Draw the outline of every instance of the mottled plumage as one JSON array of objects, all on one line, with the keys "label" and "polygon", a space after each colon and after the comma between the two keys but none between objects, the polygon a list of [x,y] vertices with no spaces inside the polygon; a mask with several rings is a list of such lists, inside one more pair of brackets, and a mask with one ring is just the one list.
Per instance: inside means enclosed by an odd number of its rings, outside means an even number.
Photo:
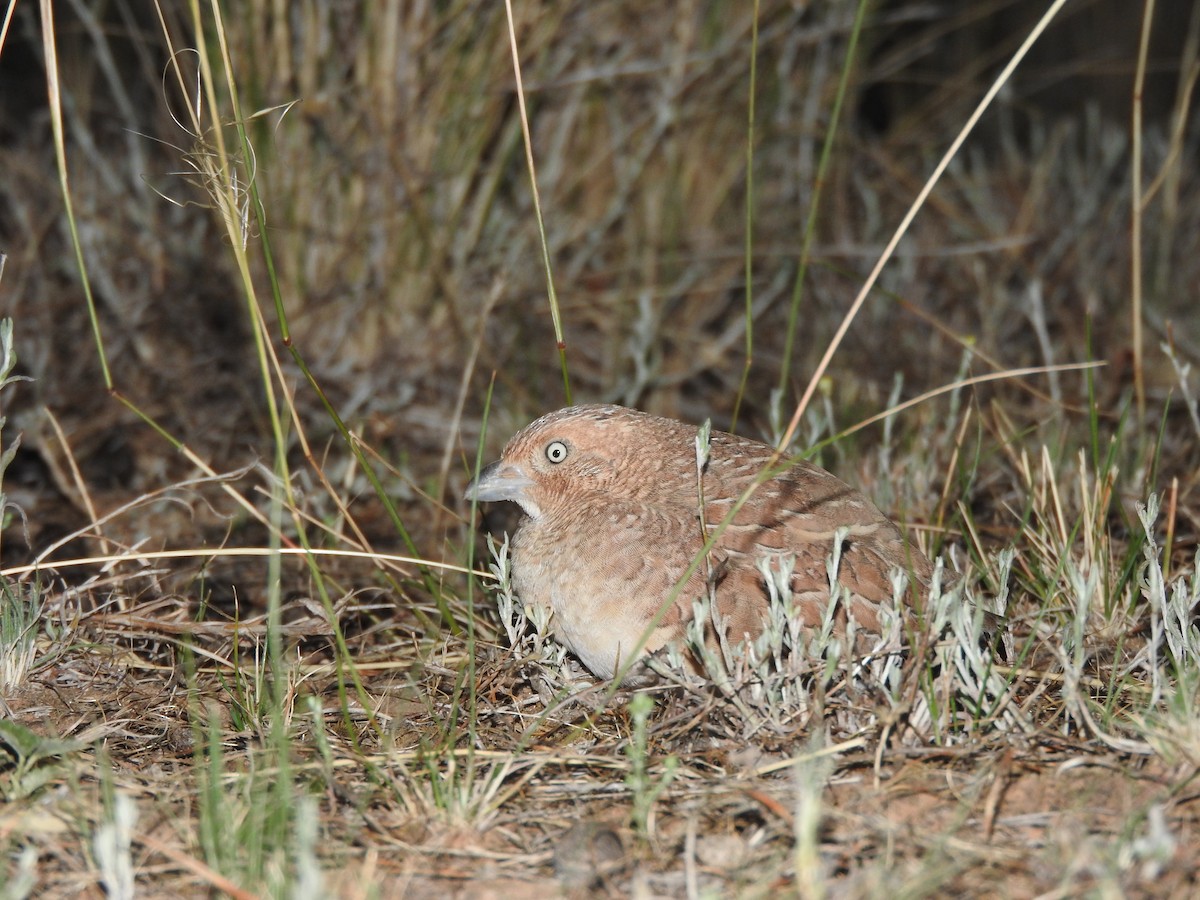
[{"label": "mottled plumage", "polygon": [[[591,405],[561,409],[537,420],[511,438],[499,460],[485,468],[467,490],[467,499],[517,502],[526,514],[511,543],[513,584],[524,603],[551,607],[553,633],[598,676],[609,677],[623,664],[702,546],[695,446],[697,427],[618,406]],[[738,511],[715,545],[709,564],[698,566],[641,650],[651,652],[682,636],[695,598],[705,594],[707,572],[713,572],[718,603],[732,642],[759,635],[768,595],[756,562],[764,555],[794,554],[793,597],[796,616],[809,627],[819,624],[830,599],[826,563],[837,527],[848,527],[838,577],[850,591],[852,612],[861,631],[878,631],[878,605],[892,597],[891,572],[900,567],[925,586],[932,570],[928,559],[862,494],[814,464],[799,461],[767,479]],[[773,448],[756,441],[716,431],[711,434],[711,455],[703,475],[704,521],[711,533],[770,460]]]}]

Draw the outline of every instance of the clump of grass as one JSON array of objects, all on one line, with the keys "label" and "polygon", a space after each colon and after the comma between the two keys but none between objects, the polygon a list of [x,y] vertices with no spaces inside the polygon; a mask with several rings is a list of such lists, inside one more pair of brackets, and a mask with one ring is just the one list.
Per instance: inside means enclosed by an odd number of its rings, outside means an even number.
[{"label": "clump of grass", "polygon": [[628,707],[632,728],[625,752],[631,764],[625,780],[631,795],[631,818],[634,829],[639,836],[646,838],[650,833],[652,811],[657,800],[670,783],[678,767],[678,759],[673,755],[668,755],[663,761],[661,774],[656,782],[650,775],[649,719],[654,707],[654,700],[646,693],[636,693],[629,701]]},{"label": "clump of grass", "polygon": [[[9,525],[13,516],[20,514],[21,510],[12,503],[3,489],[5,474],[15,456],[20,445],[20,434],[8,441],[4,430],[7,423],[3,402],[6,389],[19,382],[31,380],[26,377],[14,374],[18,359],[14,343],[14,320],[6,317],[0,320],[0,537]],[[4,256],[0,253],[0,281],[4,266]]]},{"label": "clump of grass", "polygon": [[195,722],[195,762],[197,815],[196,835],[204,860],[211,870],[239,885],[265,889],[270,895],[281,895],[297,884],[297,872],[303,873],[306,884],[311,878],[313,848],[309,826],[300,824],[302,815],[310,814],[313,806],[301,803],[305,787],[290,780],[292,744],[274,732],[263,749],[251,748],[241,761],[232,759],[225,749],[219,711],[210,705],[205,714],[208,723]]},{"label": "clump of grass", "polygon": [[[987,627],[1005,601],[988,599],[963,578],[951,585],[942,563],[937,563],[922,617],[911,616],[907,575],[894,572],[892,600],[880,609],[881,636],[868,640],[860,633],[837,573],[840,562],[836,535],[828,564],[831,601],[821,624],[812,630],[801,625],[793,614],[790,581],[792,560],[785,555],[760,561],[760,569],[769,593],[769,609],[763,633],[753,641],[734,645],[723,635],[714,649],[708,637],[724,633],[711,598],[697,599],[684,646],[671,649],[664,663],[653,659],[650,664],[664,677],[686,684],[684,652],[699,660],[702,674],[735,712],[744,739],[765,732],[783,736],[823,725],[844,736],[901,725],[915,739],[946,744],[965,742],[985,728],[997,727],[1028,728],[1012,704],[1011,683],[999,672],[992,648],[999,640]],[[1012,553],[1002,553],[999,565],[1005,577],[1012,562]],[[845,617],[844,627],[834,630],[839,615]]]},{"label": "clump of grass", "polygon": [[0,695],[6,694],[21,685],[33,668],[37,657],[37,640],[40,630],[41,615],[45,604],[38,587],[32,584],[13,582],[0,578]]},{"label": "clump of grass", "polygon": [[1140,734],[1157,753],[1173,764],[1200,765],[1200,627],[1195,619],[1200,607],[1200,549],[1196,551],[1190,576],[1182,573],[1169,585],[1164,576],[1165,559],[1155,539],[1159,510],[1159,499],[1153,495],[1138,510],[1139,520],[1144,530],[1144,566],[1139,570],[1138,581],[1149,619],[1150,638],[1126,668],[1131,673],[1139,669],[1143,673],[1139,681],[1149,681],[1150,690],[1143,709],[1131,711],[1130,719],[1134,732]]},{"label": "clump of grass", "polygon": [[410,821],[426,826],[435,824],[445,831],[468,830],[482,833],[494,822],[504,801],[513,793],[512,776],[520,770],[530,768],[517,755],[504,754],[500,759],[489,759],[470,751],[457,751],[452,748],[442,751],[428,749],[417,752],[417,765],[412,766],[402,757],[393,757],[397,772],[389,777],[395,796]]},{"label": "clump of grass", "polygon": [[[17,582],[0,575],[0,696],[21,685],[34,665],[39,624],[44,603],[40,589],[36,584]],[[11,501],[4,489],[4,477],[20,446],[20,434],[9,440],[5,429],[7,422],[3,404],[6,389],[19,382],[30,379],[14,374],[18,359],[14,344],[14,321],[7,317],[0,320],[0,547],[5,531],[17,516],[23,516],[24,512]],[[0,279],[2,279],[5,257],[0,253]]]}]

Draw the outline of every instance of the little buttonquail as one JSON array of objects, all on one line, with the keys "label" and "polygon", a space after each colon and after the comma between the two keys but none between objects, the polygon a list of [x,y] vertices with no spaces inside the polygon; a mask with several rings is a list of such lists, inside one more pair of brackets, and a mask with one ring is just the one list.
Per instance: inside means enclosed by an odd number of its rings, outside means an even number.
[{"label": "little buttonquail", "polygon": [[524,604],[550,607],[552,632],[596,675],[609,678],[634,655],[648,627],[669,597],[675,597],[638,652],[646,654],[682,637],[693,612],[693,600],[708,593],[710,578],[731,644],[760,634],[769,596],[758,562],[763,557],[790,555],[796,559],[791,583],[794,614],[805,626],[819,626],[831,601],[827,568],[837,528],[847,528],[837,574],[860,635],[880,632],[879,606],[893,599],[892,571],[902,569],[919,592],[927,586],[932,568],[926,556],[864,495],[813,463],[775,460],[775,470],[735,513],[710,552],[682,586],[677,585],[703,548],[703,528],[711,535],[755,479],[772,462],[773,448],[760,442],[717,431],[711,433],[710,454],[700,480],[697,474],[695,426],[613,405],[583,405],[550,412],[513,436],[498,461],[482,470],[466,491],[467,500],[516,502],[526,514],[510,544],[513,586]]}]

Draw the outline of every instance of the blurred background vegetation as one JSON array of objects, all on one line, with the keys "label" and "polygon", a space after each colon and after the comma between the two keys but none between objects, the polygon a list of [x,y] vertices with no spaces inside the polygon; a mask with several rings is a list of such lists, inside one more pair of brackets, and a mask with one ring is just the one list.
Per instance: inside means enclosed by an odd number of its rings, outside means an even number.
[{"label": "blurred background vegetation", "polygon": [[[343,416],[371,444],[453,505],[466,471],[458,456],[448,485],[433,479],[448,441],[472,457],[489,376],[497,374],[491,453],[511,430],[564,400],[522,141],[504,4],[463,0],[433,3],[234,3],[224,25],[254,152],[242,173],[259,184],[295,342]],[[516,3],[515,16],[550,256],[561,305],[576,402],[608,400],[728,426],[745,362],[747,146],[753,3],[697,0],[660,6],[615,2]],[[884,408],[899,374],[904,398],[955,380],[971,345],[970,372],[1099,358],[1109,365],[1095,376],[1102,407],[1118,418],[1130,393],[1130,108],[1142,7],[1117,0],[1080,0],[1067,6],[953,163],[832,364],[831,403],[839,428]],[[792,360],[782,352],[819,153],[846,53],[854,3],[763,1],[759,9],[751,224],[753,355],[740,430],[763,435],[775,387],[789,412],[855,291],[940,154],[1046,4],[1021,0],[969,4],[888,0],[871,7],[819,209]],[[196,170],[213,137],[191,133],[169,68],[169,45],[151,4],[77,1],[55,5],[71,187],[116,388],[221,468],[271,454],[243,296],[225,235]],[[71,491],[39,409],[58,416],[87,483],[101,491],[142,492],[190,468],[104,392],[64,216],[46,104],[46,78],[36,4],[18,4],[0,61],[0,245],[9,256],[0,291],[31,386],[16,397],[15,423],[28,437],[12,473],[44,507],[36,527],[55,528],[46,495]],[[1145,209],[1145,326],[1152,418],[1187,414],[1167,397],[1178,378],[1157,345],[1172,340],[1181,360],[1200,360],[1196,296],[1200,278],[1197,131],[1189,106],[1200,22],[1192,2],[1157,3],[1145,93],[1144,178],[1160,177]],[[1035,379],[1036,395],[1009,385],[980,388],[977,403],[1002,395],[1015,432],[1086,402],[1084,377]],[[196,73],[194,24],[182,4],[169,6],[165,26],[184,72]],[[303,386],[296,397],[318,439],[332,430]],[[907,414],[914,421],[945,414],[936,401]],[[1194,468],[1195,454],[1180,449],[1174,465]],[[452,414],[465,379],[462,424]]]}]

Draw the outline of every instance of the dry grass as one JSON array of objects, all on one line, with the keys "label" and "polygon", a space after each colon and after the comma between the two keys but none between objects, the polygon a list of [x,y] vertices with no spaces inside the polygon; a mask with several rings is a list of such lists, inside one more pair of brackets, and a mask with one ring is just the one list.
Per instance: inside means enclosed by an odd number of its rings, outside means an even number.
[{"label": "dry grass", "polygon": [[[16,329],[1,365],[0,896],[661,896],[1194,895],[1200,839],[1200,729],[1198,320],[1200,192],[1193,96],[1200,20],[1182,3],[1159,2],[1140,132],[1127,126],[1140,20],[1122,4],[1080,4],[1132,37],[1076,58],[1052,30],[955,158],[856,320],[801,421],[797,441],[911,525],[945,569],[902,654],[855,660],[821,634],[781,633],[754,657],[713,659],[707,681],[663,676],[637,688],[594,683],[506,593],[502,552],[484,547],[458,498],[476,459],[563,394],[524,156],[503,5],[463,1],[386,16],[365,7],[252,3],[155,18],[131,5],[55,5],[53,23],[21,5],[0,48],[0,295]],[[692,2],[654,15],[633,4],[516,4],[514,18],[548,243],[575,398],[615,400],[718,425],[778,437],[854,292],[978,97],[1032,25],[1021,4],[931,20],[920,4],[882,3],[864,31],[822,193],[803,289],[794,294],[798,255],[853,18],[845,4],[760,2],[754,128],[747,130],[753,4]],[[1106,366],[960,387],[838,441],[828,440],[893,403],[975,375],[1095,360]],[[59,115],[76,238],[64,219],[54,116]],[[59,94],[45,107],[44,35],[55,38]],[[1131,273],[1141,271],[1142,348],[1130,342]],[[1140,195],[1141,261],[1130,250],[1131,197]],[[795,295],[801,323],[785,370],[785,333]],[[748,317],[755,332],[746,390],[739,398]],[[746,145],[753,147],[752,203],[747,204]],[[76,247],[94,299],[82,299]]]}]

